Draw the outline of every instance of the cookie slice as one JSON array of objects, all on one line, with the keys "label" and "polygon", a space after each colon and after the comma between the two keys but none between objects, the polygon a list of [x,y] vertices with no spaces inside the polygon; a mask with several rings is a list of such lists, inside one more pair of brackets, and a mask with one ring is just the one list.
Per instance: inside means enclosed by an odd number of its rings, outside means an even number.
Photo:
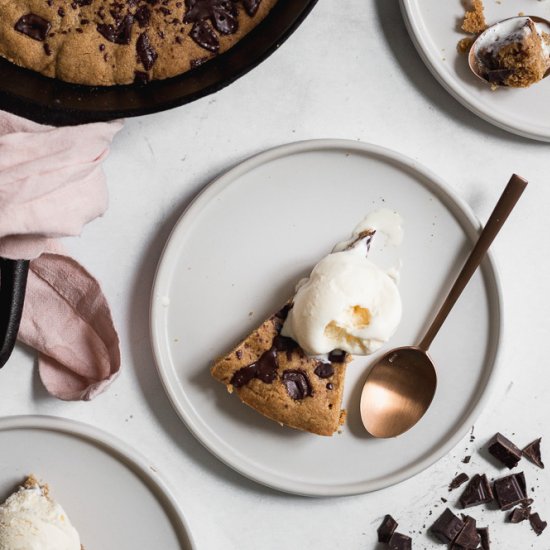
[{"label": "cookie slice", "polygon": [[268,319],[228,354],[215,362],[211,369],[212,377],[226,385],[229,393],[236,392],[241,401],[265,416],[283,425],[320,435],[331,436],[345,420],[345,411],[341,410],[346,365],[351,359],[351,355],[343,352],[334,352],[329,355],[329,360],[323,361],[306,355],[295,341],[279,335],[290,307],[288,305]]}]

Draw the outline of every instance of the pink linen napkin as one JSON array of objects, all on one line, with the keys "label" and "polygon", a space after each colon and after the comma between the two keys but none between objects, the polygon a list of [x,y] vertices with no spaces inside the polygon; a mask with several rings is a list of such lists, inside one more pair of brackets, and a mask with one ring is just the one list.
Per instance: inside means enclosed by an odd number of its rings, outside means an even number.
[{"label": "pink linen napkin", "polygon": [[66,254],[56,238],[79,235],[84,225],[106,212],[108,195],[102,165],[114,135],[123,127],[120,122],[88,124],[76,127],[55,128],[41,125],[0,111],[0,256],[13,259],[31,259],[19,339],[39,351],[39,372],[44,385],[52,395],[65,400],[89,400],[105,390],[117,375],[120,367],[119,341],[107,302],[97,281],[77,262]]}]

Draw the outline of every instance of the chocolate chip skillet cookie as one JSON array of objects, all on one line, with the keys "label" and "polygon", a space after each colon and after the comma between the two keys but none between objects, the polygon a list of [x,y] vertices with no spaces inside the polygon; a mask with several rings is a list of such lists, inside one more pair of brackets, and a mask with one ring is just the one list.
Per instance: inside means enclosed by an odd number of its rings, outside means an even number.
[{"label": "chocolate chip skillet cookie", "polygon": [[111,85],[162,79],[180,74],[229,49],[265,17],[277,0],[0,0],[0,55],[18,65],[64,81],[89,85]]}]

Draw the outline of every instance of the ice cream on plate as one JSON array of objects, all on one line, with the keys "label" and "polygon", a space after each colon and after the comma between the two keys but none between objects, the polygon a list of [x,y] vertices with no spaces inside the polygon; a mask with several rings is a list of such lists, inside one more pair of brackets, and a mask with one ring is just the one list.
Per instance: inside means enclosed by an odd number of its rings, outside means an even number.
[{"label": "ice cream on plate", "polygon": [[314,267],[309,277],[299,283],[294,297],[280,310],[270,317],[226,355],[214,362],[211,371],[214,378],[224,384],[230,393],[236,392],[241,401],[265,416],[283,425],[321,435],[329,436],[338,431],[345,419],[345,411],[341,409],[346,368],[353,354],[369,354],[380,348],[394,333],[401,319],[401,301],[397,285],[397,268],[384,269],[367,258],[371,243],[386,238],[387,242],[394,245],[402,241],[401,217],[391,210],[380,210],[369,215],[358,225],[349,239],[339,244]]},{"label": "ice cream on plate", "polygon": [[81,550],[79,534],[73,526],[64,510],[49,494],[47,486],[39,484],[37,480],[32,476],[27,479],[23,485],[0,505],[0,550]]},{"label": "ice cream on plate", "polygon": [[309,276],[298,284],[292,307],[284,324],[281,334],[295,340],[308,355],[325,355],[336,349],[355,355],[367,355],[379,349],[394,333],[401,319],[401,301],[396,279],[396,270],[386,271],[368,259],[368,249],[376,233],[386,233],[389,242],[398,245],[402,238],[401,219],[398,214],[389,210],[380,210],[370,215],[356,227],[350,239],[337,245],[332,253],[323,258],[314,268]]}]

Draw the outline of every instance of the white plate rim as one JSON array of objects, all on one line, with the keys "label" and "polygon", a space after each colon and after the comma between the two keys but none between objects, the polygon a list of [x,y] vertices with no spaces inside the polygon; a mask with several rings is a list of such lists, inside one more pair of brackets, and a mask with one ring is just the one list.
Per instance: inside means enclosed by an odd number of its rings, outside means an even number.
[{"label": "white plate rim", "polygon": [[[150,469],[150,462],[140,453],[118,438],[94,426],[62,417],[47,415],[14,415],[0,418],[0,432],[31,429],[56,432],[76,437],[101,447],[132,470],[141,479],[160,501],[164,509],[170,507],[170,519],[180,539],[187,541],[190,550],[196,550],[196,545],[187,521],[174,497],[160,474]],[[177,519],[178,525],[174,524]]]},{"label": "white plate rim", "polygon": [[[202,445],[222,462],[245,477],[273,489],[295,495],[314,497],[348,496],[376,491],[399,483],[425,470],[453,449],[467,433],[490,398],[498,377],[502,349],[503,317],[501,283],[492,253],[488,252],[483,264],[485,272],[489,276],[495,310],[492,321],[496,335],[495,341],[492,345],[492,363],[485,387],[474,406],[454,432],[442,445],[412,466],[400,470],[396,473],[377,480],[343,485],[329,486],[294,480],[290,481],[262,470],[255,471],[254,466],[248,463],[243,465],[242,457],[232,449],[228,452],[217,444],[217,438],[204,433],[195,420],[193,407],[186,408],[179,397],[177,376],[174,369],[164,367],[171,364],[169,351],[163,347],[164,333],[162,329],[165,307],[161,298],[165,293],[176,256],[176,236],[182,233],[207,203],[241,175],[263,164],[292,154],[325,150],[341,149],[385,158],[412,171],[425,180],[425,184],[433,191],[458,209],[477,235],[482,225],[472,212],[469,206],[434,173],[409,157],[385,147],[358,141],[343,139],[314,139],[295,142],[278,146],[252,156],[226,171],[206,185],[185,209],[171,231],[159,260],[152,288],[150,310],[150,332],[155,363],[163,386],[174,409],[189,430]],[[468,228],[463,228],[468,237]]]},{"label": "white plate rim", "polygon": [[502,117],[488,113],[474,95],[467,92],[460,85],[458,80],[439,70],[437,59],[425,42],[424,35],[421,31],[420,16],[416,9],[417,0],[400,0],[401,11],[409,34],[414,45],[421,58],[436,80],[458,101],[465,107],[484,120],[504,130],[520,136],[539,141],[550,142],[550,125],[547,129],[541,128],[538,132],[533,126],[521,124],[518,120],[517,124],[512,123]]}]

